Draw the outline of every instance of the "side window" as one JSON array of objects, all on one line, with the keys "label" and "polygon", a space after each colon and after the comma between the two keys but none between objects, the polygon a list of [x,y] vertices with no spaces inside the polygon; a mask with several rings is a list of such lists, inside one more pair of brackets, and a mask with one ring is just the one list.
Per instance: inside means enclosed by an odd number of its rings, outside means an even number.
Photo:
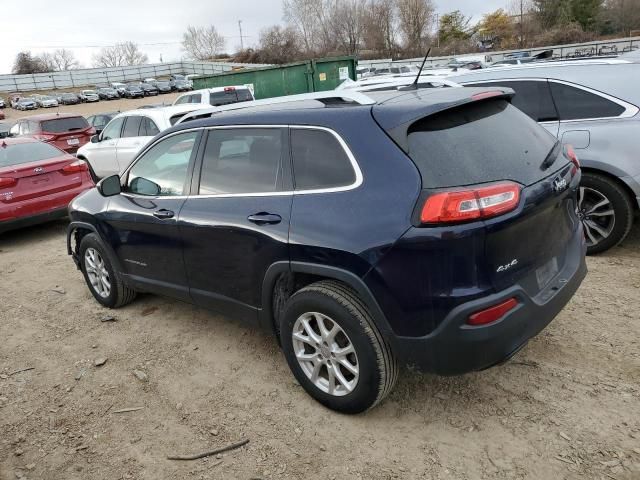
[{"label": "side window", "polygon": [[202,95],[200,94],[192,94],[191,96],[190,103],[201,103],[202,97]]},{"label": "side window", "polygon": [[102,140],[118,139],[121,135],[121,131],[124,120],[124,116],[111,121],[103,131],[102,136]]},{"label": "side window", "polygon": [[618,104],[600,96],[572,86],[550,81],[551,91],[560,116],[560,120],[567,120],[601,118],[616,117],[622,114],[626,109]]},{"label": "side window", "polygon": [[159,142],[149,150],[133,165],[128,174],[126,191],[140,195],[159,196],[178,196],[183,194],[186,181],[189,163],[195,147],[199,132],[189,132],[171,136]]},{"label": "side window", "polygon": [[134,137],[138,137],[139,135],[140,128],[142,117],[138,116],[130,116],[126,117],[124,129],[122,134],[122,138]]},{"label": "side window", "polygon": [[501,81],[487,83],[473,84],[468,86],[474,87],[478,86],[495,87],[499,86],[511,88],[517,93],[511,103],[537,122],[554,121],[558,121],[558,115],[556,110],[548,83],[544,81]]},{"label": "side window", "polygon": [[209,131],[208,138],[204,154],[199,190],[199,194],[203,195],[222,194],[261,193],[276,192],[282,188],[282,157],[283,153],[282,130],[274,128],[254,129],[242,129],[222,129]]},{"label": "side window", "polygon": [[20,135],[20,123],[17,123],[10,128],[10,135],[15,136]]},{"label": "side window", "polygon": [[21,135],[25,135],[29,133],[28,124],[28,122],[24,121],[19,123],[19,134]]},{"label": "side window", "polygon": [[154,136],[160,133],[160,131],[156,124],[150,118],[146,117],[142,117],[139,134],[141,136]]},{"label": "side window", "polygon": [[349,186],[356,181],[356,174],[346,152],[334,135],[326,131],[309,129],[295,129],[291,129],[291,147],[293,159],[293,166],[296,190],[311,190]]},{"label": "side window", "polygon": [[183,104],[187,104],[190,103],[191,95],[185,95],[180,97],[179,97],[177,101],[176,100],[175,105]]}]

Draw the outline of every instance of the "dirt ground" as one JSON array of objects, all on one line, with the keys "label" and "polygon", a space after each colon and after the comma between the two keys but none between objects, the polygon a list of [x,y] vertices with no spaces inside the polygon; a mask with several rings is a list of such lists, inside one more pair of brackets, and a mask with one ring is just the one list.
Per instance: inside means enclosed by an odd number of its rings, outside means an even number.
[{"label": "dirt ground", "polygon": [[[274,340],[268,335],[209,312],[165,298],[147,295],[122,310],[108,311],[95,302],[65,250],[65,221],[5,234],[0,240],[0,479],[341,479],[640,479],[640,229],[638,224],[625,244],[588,261],[590,273],[576,296],[554,322],[506,365],[450,379],[404,371],[392,395],[376,409],[358,416],[337,415],[314,402],[295,382]],[[171,461],[166,455],[198,453],[243,440],[251,441],[245,447],[220,455],[194,461]]]},{"label": "dirt ground", "polygon": [[[138,99],[102,100],[99,102],[74,105],[65,105],[58,108],[43,108],[33,111],[19,111],[8,107],[3,110],[7,119],[2,121],[9,124],[14,123],[17,119],[34,115],[60,112],[61,113],[75,113],[87,116],[105,112],[113,112],[131,110],[146,104],[162,104],[171,105],[180,93],[172,93]],[[3,96],[6,101],[6,96]]]}]

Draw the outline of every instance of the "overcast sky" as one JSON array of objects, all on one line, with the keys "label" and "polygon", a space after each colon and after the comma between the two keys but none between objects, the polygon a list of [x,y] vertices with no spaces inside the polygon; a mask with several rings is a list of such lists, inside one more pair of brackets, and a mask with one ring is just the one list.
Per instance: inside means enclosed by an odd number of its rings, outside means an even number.
[{"label": "overcast sky", "polygon": [[[160,54],[164,61],[179,60],[183,55],[180,44],[181,37],[188,25],[215,25],[219,32],[227,38],[227,51],[234,51],[240,44],[238,20],[242,20],[242,24],[245,46],[255,44],[262,28],[282,21],[282,0],[123,0],[111,0],[104,2],[81,0],[30,0],[26,3],[13,0],[3,2],[2,24],[0,28],[0,73],[9,73],[16,55],[19,51],[30,50],[37,54],[63,47],[73,50],[76,56],[84,66],[91,67],[93,55],[99,50],[99,46],[111,45],[117,42],[131,40],[139,44],[152,63],[160,62]],[[458,9],[478,20],[483,13],[505,6],[508,0],[435,0],[439,14]]]}]

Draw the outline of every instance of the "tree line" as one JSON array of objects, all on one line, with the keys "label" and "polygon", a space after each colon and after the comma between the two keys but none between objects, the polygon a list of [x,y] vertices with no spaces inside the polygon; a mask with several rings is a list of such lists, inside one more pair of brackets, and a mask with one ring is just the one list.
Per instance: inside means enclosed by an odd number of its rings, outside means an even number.
[{"label": "tree line", "polygon": [[[627,36],[640,31],[640,0],[505,0],[505,7],[486,14],[477,22],[460,10],[437,15],[434,0],[283,0],[283,22],[263,29],[254,48],[240,49],[231,55],[227,53],[227,41],[214,26],[189,26],[183,35],[181,44],[186,57],[197,60],[209,60],[227,58],[239,62],[279,64],[308,58],[335,55],[356,55],[362,58],[409,58],[423,55],[427,48],[432,48],[432,55],[449,55],[481,50],[525,48]],[[70,50],[61,50],[36,56],[29,52],[20,52],[16,58],[13,73],[40,73],[78,68],[79,64]],[[95,67],[113,67],[144,64],[149,59],[134,42],[127,41],[102,49],[92,58]]]}]

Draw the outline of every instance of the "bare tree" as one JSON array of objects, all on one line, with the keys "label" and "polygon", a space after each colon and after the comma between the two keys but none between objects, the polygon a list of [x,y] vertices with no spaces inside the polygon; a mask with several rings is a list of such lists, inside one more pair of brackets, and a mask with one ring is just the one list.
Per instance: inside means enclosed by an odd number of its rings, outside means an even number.
[{"label": "bare tree", "polygon": [[340,3],[345,0],[284,0],[283,4],[284,18],[287,23],[298,31],[303,41],[305,51],[309,54],[326,54],[335,50],[338,44],[335,32],[335,20]]},{"label": "bare tree", "polygon": [[75,69],[79,67],[79,63],[75,57],[74,53],[72,51],[65,49],[59,49],[54,52],[53,56],[53,60],[57,70],[60,71],[66,71]]},{"label": "bare tree", "polygon": [[129,41],[123,43],[119,43],[111,47],[104,47],[98,54],[94,56],[93,60],[96,67],[113,67],[137,65],[148,63],[148,56],[141,51],[136,43]]},{"label": "bare tree", "polygon": [[17,54],[14,63],[12,71],[15,74],[25,74],[44,73],[48,72],[47,67],[42,62],[40,58],[32,55],[31,51],[24,51]]},{"label": "bare tree", "polygon": [[363,35],[366,48],[374,51],[387,57],[394,57],[396,51],[397,19],[395,4],[395,0],[371,0],[365,13],[365,25]]},{"label": "bare tree", "polygon": [[396,0],[398,10],[399,26],[404,38],[406,51],[411,54],[421,54],[424,50],[427,44],[427,40],[434,16],[434,8],[432,0]]},{"label": "bare tree", "polygon": [[333,30],[338,40],[342,52],[351,55],[358,53],[363,43],[363,37],[366,21],[367,0],[343,0],[335,2],[332,17]]},{"label": "bare tree", "polygon": [[47,72],[52,72],[57,71],[56,64],[54,60],[54,55],[48,52],[44,52],[36,57],[40,63]]},{"label": "bare tree", "polygon": [[211,25],[208,27],[199,27],[189,26],[187,30],[183,35],[182,47],[191,58],[198,60],[209,60],[215,58],[225,49],[225,38],[217,32],[215,26]]},{"label": "bare tree", "polygon": [[277,24],[262,31],[260,35],[260,48],[257,53],[257,61],[261,63],[269,63],[280,64],[296,60],[301,56],[300,43],[300,38],[297,30],[292,27],[282,27]]}]

